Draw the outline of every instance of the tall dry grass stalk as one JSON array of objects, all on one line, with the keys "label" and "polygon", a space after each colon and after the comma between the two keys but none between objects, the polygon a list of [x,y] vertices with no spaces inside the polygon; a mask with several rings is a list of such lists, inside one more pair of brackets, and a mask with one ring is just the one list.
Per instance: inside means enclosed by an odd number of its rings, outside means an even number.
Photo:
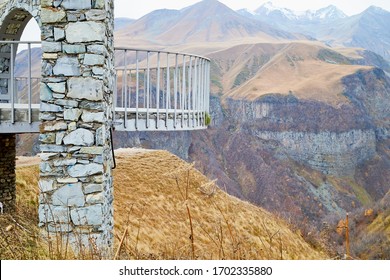
[{"label": "tall dry grass stalk", "polygon": [[[183,164],[183,166],[169,173],[165,174],[168,177],[174,178],[176,185],[176,187],[179,192],[183,202],[186,207],[189,223],[190,232],[189,239],[191,243],[191,258],[195,260],[195,240],[193,223],[191,213],[190,206],[189,208],[190,200],[189,196],[190,188],[190,173],[194,168],[194,164]],[[180,179],[184,176],[185,185],[182,187],[180,183]],[[184,190],[181,189],[184,188]]]}]

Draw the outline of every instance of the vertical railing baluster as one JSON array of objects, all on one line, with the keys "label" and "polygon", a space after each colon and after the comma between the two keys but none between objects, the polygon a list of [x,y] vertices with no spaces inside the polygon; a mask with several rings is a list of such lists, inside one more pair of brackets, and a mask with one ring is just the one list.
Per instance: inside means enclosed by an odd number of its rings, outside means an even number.
[{"label": "vertical railing baluster", "polygon": [[28,116],[29,124],[33,123],[32,122],[32,83],[31,85],[32,79],[32,75],[31,70],[32,72],[31,65],[31,43],[28,43]]},{"label": "vertical railing baluster", "polygon": [[164,67],[163,58],[161,58],[162,62],[161,73],[161,100],[160,104],[161,108],[161,118],[164,118],[163,115],[165,111],[164,112],[166,88],[165,77],[165,72],[166,68]]},{"label": "vertical railing baluster", "polygon": [[[141,107],[145,109],[146,107],[146,78],[145,80],[146,74],[146,69],[143,69],[139,71],[143,71],[143,99],[142,97],[143,101],[143,107]],[[142,113],[142,110],[141,111]]]},{"label": "vertical railing baluster", "polygon": [[207,61],[204,59],[203,58],[204,64],[204,68],[203,72],[204,80],[203,93],[202,106],[203,122],[203,126],[206,126],[206,112],[205,107],[206,99],[207,81]]},{"label": "vertical railing baluster", "polygon": [[181,107],[181,103],[182,89],[182,70],[180,66],[178,68],[178,88],[177,86],[179,100],[178,101],[178,109],[182,108]]},{"label": "vertical railing baluster", "polygon": [[170,90],[170,72],[169,57],[169,53],[167,53],[167,66],[166,83],[166,97],[165,104],[166,114],[165,121],[166,127],[168,127],[169,109]]},{"label": "vertical railing baluster", "polygon": [[15,56],[14,51],[14,43],[11,43],[11,53],[10,60],[11,58],[10,65],[10,88],[11,106],[11,123],[14,124],[15,122],[15,110],[14,89],[15,84],[14,69]]},{"label": "vertical railing baluster", "polygon": [[[124,108],[124,85],[125,87],[124,82],[124,77],[125,73],[124,69],[122,69],[121,84],[121,93],[119,106],[120,104],[121,108]],[[121,50],[122,53],[123,51],[123,57],[124,55],[122,62],[123,61],[125,60],[124,56],[125,57],[125,50]]]},{"label": "vertical railing baluster", "polygon": [[125,72],[123,68],[122,72],[121,83],[121,91],[120,102],[121,108],[124,108],[124,86],[125,86],[124,82],[124,78]]},{"label": "vertical railing baluster", "polygon": [[[179,73],[178,64],[178,54],[176,54],[175,57],[175,64],[174,81],[174,128],[176,128],[177,112],[177,103],[178,85],[178,77]],[[180,96],[180,94],[178,95]],[[179,98],[180,101],[180,97]]]},{"label": "vertical railing baluster", "polygon": [[116,119],[116,113],[117,103],[117,99],[118,89],[117,91],[118,83],[118,73],[116,70],[114,74],[115,75],[114,82],[114,89],[113,96],[114,94],[113,101],[113,125],[115,125]]},{"label": "vertical railing baluster", "polygon": [[150,118],[149,114],[150,110],[149,111],[150,107],[150,63],[149,59],[150,53],[148,50],[147,55],[147,81],[146,98],[146,105],[147,111],[146,120],[146,127],[149,128],[149,122]]},{"label": "vertical railing baluster", "polygon": [[186,73],[187,73],[187,69],[189,64],[187,64],[187,55],[183,55],[183,70],[184,76],[183,74],[184,79],[183,88],[184,90],[182,94],[183,98],[182,96],[182,128],[184,128],[185,116],[186,112],[188,111],[187,104],[187,100],[188,96],[187,91],[187,77],[188,77]]},{"label": "vertical railing baluster", "polygon": [[157,111],[156,120],[156,129],[160,128],[159,127],[159,122],[160,114],[159,116],[160,98],[160,78],[161,80],[160,73],[160,52],[158,52],[157,55],[157,75],[156,92],[156,107]]},{"label": "vertical railing baluster", "polygon": [[185,103],[186,85],[186,66],[185,55],[183,55],[183,69],[182,86],[182,92],[181,105],[180,105],[182,109],[181,123],[182,129],[184,124],[185,107]]},{"label": "vertical railing baluster", "polygon": [[205,71],[205,67],[204,60],[202,57],[202,91],[200,93],[200,100],[199,104],[200,116],[200,124],[203,126],[204,121],[203,123],[204,118],[203,113],[204,113],[203,110],[204,92],[205,80],[204,81],[205,77],[204,75]]},{"label": "vertical railing baluster", "polygon": [[131,111],[133,105],[132,102],[132,82],[133,84],[132,75],[132,69],[128,69],[128,74],[125,75],[128,75],[127,81],[128,91],[128,104],[126,106],[130,109],[130,113],[132,113],[132,109]]},{"label": "vertical railing baluster", "polygon": [[207,86],[207,62],[208,61],[204,60],[204,88],[203,97],[202,106],[203,122],[203,126],[206,126],[206,109],[205,104],[206,104]]},{"label": "vertical railing baluster", "polygon": [[188,80],[189,78],[188,85],[188,104],[187,108],[188,114],[187,116],[188,120],[188,127],[190,127],[190,113],[192,108],[191,107],[191,96],[194,94],[191,94],[192,90],[192,56],[190,56],[189,68],[188,73]]},{"label": "vertical railing baluster", "polygon": [[201,103],[202,99],[203,83],[203,77],[202,73],[203,65],[203,61],[201,58],[199,64],[199,90],[198,95],[197,116],[197,123],[199,127],[201,124]]},{"label": "vertical railing baluster", "polygon": [[211,65],[210,61],[207,61],[208,68],[207,72],[206,76],[207,74],[207,87],[206,104],[206,111],[209,115],[210,113],[210,97],[211,79]]},{"label": "vertical railing baluster", "polygon": [[139,63],[138,56],[139,54],[137,50],[136,53],[136,113],[135,128],[138,129],[139,114]]},{"label": "vertical railing baluster", "polygon": [[126,128],[128,118],[127,111],[127,97],[128,99],[127,90],[127,50],[124,50],[124,74],[122,78],[122,80],[124,84],[124,91],[122,96],[122,100],[124,97],[124,128]]},{"label": "vertical railing baluster", "polygon": [[193,101],[193,127],[195,127],[196,117],[197,102],[198,88],[198,58],[195,59],[194,72],[194,78]]},{"label": "vertical railing baluster", "polygon": [[198,75],[197,73],[198,79],[198,85],[196,105],[196,113],[197,111],[196,118],[197,126],[199,126],[199,110],[201,87],[201,58],[199,58],[198,63]]}]

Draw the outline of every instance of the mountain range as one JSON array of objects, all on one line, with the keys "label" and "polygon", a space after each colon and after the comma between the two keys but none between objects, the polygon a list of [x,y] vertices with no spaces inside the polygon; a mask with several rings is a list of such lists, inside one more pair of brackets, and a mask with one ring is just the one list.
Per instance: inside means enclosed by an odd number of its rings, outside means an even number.
[{"label": "mountain range", "polygon": [[261,39],[267,41],[290,40],[305,39],[304,35],[289,31],[289,32],[274,28],[268,24],[248,18],[234,11],[225,5],[215,0],[205,0],[188,7],[181,10],[158,10],[150,13],[123,28],[116,33],[119,41],[124,37],[128,40],[133,38],[149,40],[150,42],[168,45],[199,42],[225,42],[231,40],[240,40],[243,38],[252,38]]},{"label": "mountain range", "polygon": [[236,11],[242,14],[247,16],[251,14],[253,18],[260,19],[264,18],[271,19],[271,17],[274,21],[285,20],[296,22],[304,23],[311,22],[327,22],[338,19],[346,18],[348,16],[346,14],[333,5],[317,10],[308,10],[300,12],[285,8],[281,8],[274,6],[272,2],[267,2],[254,11],[252,12],[244,9]]},{"label": "mountain range", "polygon": [[371,6],[358,15],[348,16],[336,7],[332,5],[315,11],[309,10],[302,12],[293,11],[289,9],[275,7],[270,1],[264,4],[254,11],[242,10],[235,11],[215,0],[204,0],[189,7],[179,10],[156,10],[137,20],[124,24],[122,18],[119,30],[116,34],[118,44],[124,45],[132,39],[138,42],[160,45],[192,44],[199,42],[217,42],[238,41],[277,42],[289,40],[317,40],[333,47],[342,46],[363,48],[377,53],[390,61],[390,31],[388,27],[390,23],[390,13],[382,8]]},{"label": "mountain range", "polygon": [[245,16],[262,22],[266,22],[272,26],[289,32],[298,30],[302,33],[324,42],[331,46],[361,47],[375,52],[389,60],[390,58],[390,31],[388,27],[390,23],[390,13],[382,8],[372,6],[368,8],[360,14],[349,17],[333,5],[314,11],[310,10],[299,12],[284,8],[275,7],[271,2],[268,2],[252,12],[245,10],[240,10],[239,13]]}]

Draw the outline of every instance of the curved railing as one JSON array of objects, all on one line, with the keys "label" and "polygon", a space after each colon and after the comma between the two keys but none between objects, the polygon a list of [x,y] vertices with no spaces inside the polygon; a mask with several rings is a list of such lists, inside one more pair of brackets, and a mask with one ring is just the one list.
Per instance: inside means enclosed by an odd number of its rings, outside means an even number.
[{"label": "curved railing", "polygon": [[[133,131],[164,130],[189,130],[206,128],[209,120],[210,68],[210,60],[204,57],[190,54],[162,51],[125,48],[115,48],[116,74],[116,83],[113,104],[114,115],[113,124],[116,130]],[[15,127],[24,126],[31,132],[38,132],[40,93],[40,80],[35,72],[40,68],[33,65],[34,57],[39,55],[33,47],[41,42],[22,42],[0,41],[0,126],[6,124],[7,130],[12,131]],[[22,59],[16,57],[18,47],[23,46],[24,52],[18,52]]]},{"label": "curved railing", "polygon": [[134,130],[169,130],[194,129],[206,127],[209,107],[210,71],[210,61],[206,58],[194,55],[162,51],[144,50],[124,48],[115,48],[115,59],[121,62],[116,66],[117,80],[117,90],[114,98],[115,106],[115,129]]}]

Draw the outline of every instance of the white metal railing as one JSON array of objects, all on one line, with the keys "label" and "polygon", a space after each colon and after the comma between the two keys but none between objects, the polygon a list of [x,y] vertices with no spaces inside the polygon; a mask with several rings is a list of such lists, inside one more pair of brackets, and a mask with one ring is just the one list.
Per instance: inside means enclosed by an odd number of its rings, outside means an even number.
[{"label": "white metal railing", "polygon": [[[32,117],[32,109],[38,107],[34,104],[39,104],[39,90],[40,78],[32,77],[32,49],[41,45],[41,42],[33,41],[28,42],[14,41],[0,41],[0,109],[6,108],[10,108],[10,112],[8,120],[11,124],[15,123],[16,108],[17,109],[25,106],[28,116],[26,121],[30,124],[33,122]],[[27,72],[27,77],[21,77],[17,75],[17,71],[16,57],[18,48],[26,49],[27,56],[23,62],[25,64],[25,68]],[[0,122],[8,121],[4,120],[0,114]]]},{"label": "white metal railing", "polygon": [[115,48],[115,54],[116,60],[121,62],[116,66],[117,82],[116,91],[114,95],[115,109],[115,124],[117,129],[132,130],[170,130],[203,128],[207,126],[207,116],[209,111],[210,75],[210,61],[206,58],[195,55],[171,52],[122,48]]},{"label": "white metal railing", "polygon": [[[162,51],[147,50],[124,48],[115,48],[116,74],[113,105],[115,114],[113,122],[115,129],[128,131],[145,130],[187,130],[205,128],[208,123],[210,84],[210,60],[204,57],[190,54]],[[33,111],[39,110],[40,96],[40,78],[32,76],[33,62],[32,48],[41,42],[26,42],[0,41],[0,124],[6,122],[13,124],[19,121],[14,118],[17,110],[26,109],[28,117],[24,122],[32,123]],[[24,68],[15,64],[18,46],[23,46],[25,59],[21,62]],[[5,109],[11,110],[6,116],[1,112]],[[15,70],[22,69],[28,70],[23,73]]]}]

